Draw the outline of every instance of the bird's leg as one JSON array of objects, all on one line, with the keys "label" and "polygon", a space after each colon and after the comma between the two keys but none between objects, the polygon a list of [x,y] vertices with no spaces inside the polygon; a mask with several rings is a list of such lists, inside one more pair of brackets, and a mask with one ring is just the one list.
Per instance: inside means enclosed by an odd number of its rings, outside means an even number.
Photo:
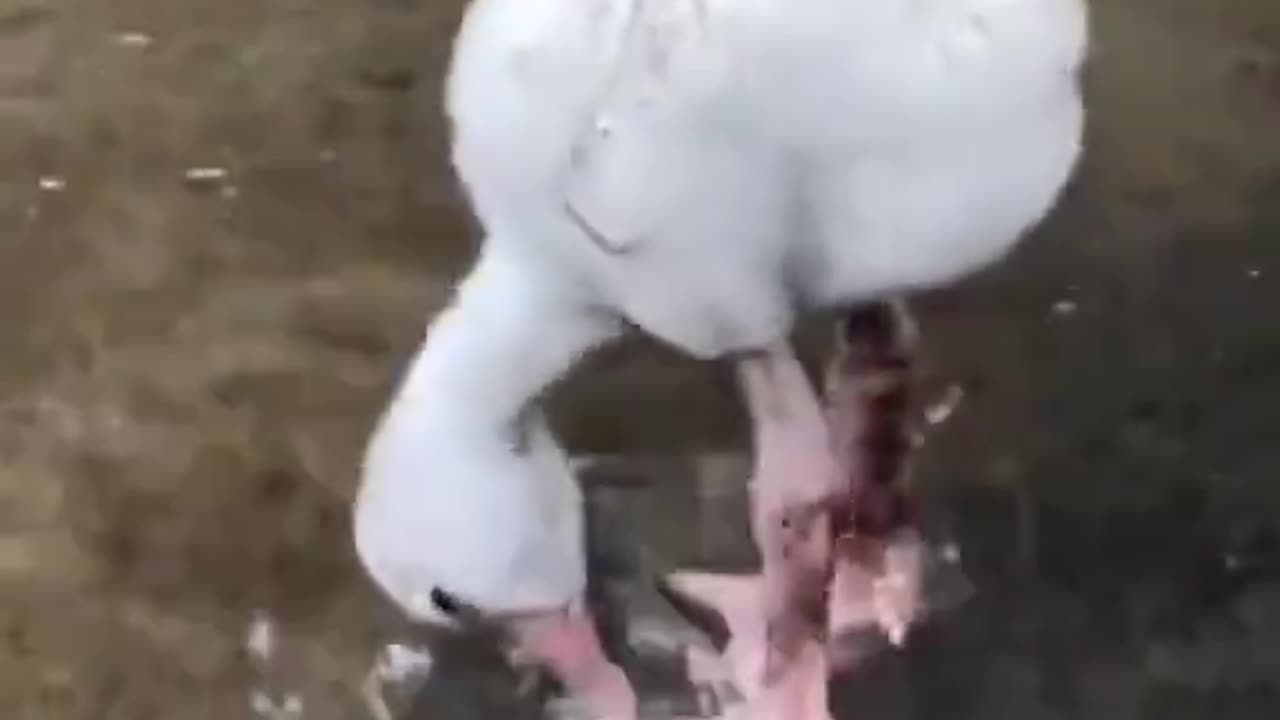
[{"label": "bird's leg", "polygon": [[838,350],[826,377],[826,407],[822,410],[790,349],[782,348],[742,362],[739,369],[757,433],[757,458],[752,490],[752,527],[763,558],[760,576],[734,577],[681,573],[670,578],[672,590],[718,612],[729,632],[719,656],[696,647],[689,651],[691,679],[715,687],[727,677],[746,701],[734,717],[749,720],[827,720],[826,680],[832,666],[846,666],[861,655],[862,630],[876,626],[898,645],[922,609],[922,579],[926,550],[916,526],[907,463],[913,444],[908,416],[916,331],[904,307],[884,303],[851,311],[841,324]]},{"label": "bird's leg", "polygon": [[[751,488],[752,530],[762,558],[762,573],[751,578],[678,573],[670,579],[670,587],[678,594],[716,611],[724,620],[729,636],[722,653],[724,673],[745,702],[739,715],[756,720],[826,720],[826,662],[827,590],[831,575],[832,537],[828,507],[842,491],[842,481],[832,447],[822,405],[790,346],[781,343],[758,355],[741,360],[738,367],[743,390],[755,427],[756,459]],[[705,659],[695,650],[693,660]]]},{"label": "bird's leg", "polygon": [[571,607],[563,610],[529,613],[508,620],[507,625],[516,642],[512,652],[519,663],[540,666],[550,671],[563,686],[568,700],[593,720],[635,720],[637,712],[637,699],[629,682],[622,670],[607,657],[591,617],[586,611]]},{"label": "bird's leg", "polygon": [[765,672],[772,678],[779,674],[790,659],[798,656],[805,645],[826,636],[826,591],[831,573],[832,532],[827,508],[843,489],[822,406],[798,359],[788,345],[780,345],[760,356],[740,361],[739,370],[744,393],[755,425],[756,465],[751,485],[752,531],[762,559],[763,598],[768,619]]},{"label": "bird's leg", "polygon": [[854,309],[843,318],[837,340],[837,353],[827,371],[825,390],[828,420],[847,489],[832,515],[836,539],[835,570],[831,593],[831,626],[836,648],[841,635],[874,622],[894,644],[901,644],[910,625],[922,610],[922,576],[926,549],[916,528],[908,462],[914,444],[908,418],[913,376],[913,363],[918,333],[904,305],[882,303]]}]

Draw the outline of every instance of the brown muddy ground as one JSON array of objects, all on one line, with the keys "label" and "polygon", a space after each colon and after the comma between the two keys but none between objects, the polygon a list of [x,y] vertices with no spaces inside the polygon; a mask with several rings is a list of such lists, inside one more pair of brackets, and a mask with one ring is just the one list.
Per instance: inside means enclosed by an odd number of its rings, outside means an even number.
[{"label": "brown muddy ground", "polygon": [[[251,718],[243,632],[254,610],[271,611],[285,633],[284,682],[304,695],[307,720],[364,717],[355,692],[385,617],[349,550],[347,511],[358,453],[390,382],[470,251],[472,239],[446,164],[436,98],[459,0],[0,0],[0,669],[0,717],[18,720]],[[962,383],[967,399],[929,447],[923,473],[959,534],[979,596],[923,636],[912,652],[880,662],[859,689],[860,717],[1087,719],[1280,718],[1280,445],[1280,325],[1280,6],[1272,0],[1108,0],[1094,4],[1099,49],[1091,78],[1093,122],[1089,161],[1061,211],[1012,263],[922,303],[935,384]],[[735,406],[715,372],[644,348],[616,355],[566,388],[559,415],[576,449],[740,447]],[[643,535],[689,524],[662,502],[670,481],[630,520]],[[465,694],[421,717],[484,717]]]}]

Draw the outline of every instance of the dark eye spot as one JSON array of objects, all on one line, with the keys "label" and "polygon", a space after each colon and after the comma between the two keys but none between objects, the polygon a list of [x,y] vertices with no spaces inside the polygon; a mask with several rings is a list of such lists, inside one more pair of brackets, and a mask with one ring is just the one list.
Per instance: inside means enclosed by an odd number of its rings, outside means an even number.
[{"label": "dark eye spot", "polygon": [[431,601],[436,608],[443,613],[450,616],[455,616],[461,611],[461,603],[453,596],[439,588],[433,588],[430,594]]}]

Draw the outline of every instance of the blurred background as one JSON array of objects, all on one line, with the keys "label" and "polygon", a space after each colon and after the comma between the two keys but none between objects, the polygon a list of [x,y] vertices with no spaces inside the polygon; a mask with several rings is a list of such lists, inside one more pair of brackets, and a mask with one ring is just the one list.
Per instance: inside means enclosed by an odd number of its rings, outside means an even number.
[{"label": "blurred background", "polygon": [[[448,166],[438,90],[462,0],[0,0],[0,717],[14,720],[251,718],[250,689],[263,682],[244,643],[254,613],[270,613],[280,640],[272,671],[305,703],[306,720],[367,717],[357,690],[389,616],[353,559],[347,514],[361,448],[396,375],[473,251],[476,239]],[[1097,0],[1088,158],[1059,210],[1013,260],[950,291],[920,298],[932,392],[960,401],[926,446],[921,478],[949,522],[978,595],[922,633],[910,652],[880,659],[858,685],[858,718],[1106,720],[1280,718],[1280,215],[1280,6],[1273,0]],[[556,395],[557,420],[577,452],[645,451],[681,466],[700,453],[744,448],[739,406],[718,372],[641,343],[599,359]],[[704,533],[678,501],[690,483],[649,473],[628,523],[690,555]],[[420,717],[470,717],[457,707]]]}]

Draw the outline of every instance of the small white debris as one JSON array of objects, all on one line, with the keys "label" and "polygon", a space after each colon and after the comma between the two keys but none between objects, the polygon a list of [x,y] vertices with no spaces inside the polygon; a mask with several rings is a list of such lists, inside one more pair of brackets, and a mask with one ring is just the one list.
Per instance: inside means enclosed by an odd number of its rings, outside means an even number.
[{"label": "small white debris", "polygon": [[1062,317],[1066,317],[1074,315],[1079,309],[1078,303],[1069,299],[1063,299],[1056,302],[1052,307],[1052,312],[1056,315]]},{"label": "small white debris", "polygon": [[303,697],[295,693],[288,693],[281,702],[276,702],[265,690],[255,689],[250,692],[249,705],[254,715],[265,720],[299,720],[302,716],[304,709]]},{"label": "small white debris", "polygon": [[1248,270],[1246,274],[1249,279],[1259,279],[1262,275],[1262,270],[1255,268],[1253,268]]},{"label": "small white debris", "polygon": [[1227,569],[1233,572],[1239,570],[1241,566],[1241,562],[1239,557],[1233,553],[1229,553],[1224,556],[1224,564]]},{"label": "small white debris", "polygon": [[399,683],[411,679],[422,678],[430,673],[434,663],[434,658],[426,648],[415,648],[392,642],[384,648],[377,661],[376,670],[379,679],[386,682]]},{"label": "small white debris", "polygon": [[276,642],[275,624],[270,615],[264,612],[257,612],[250,624],[246,639],[246,648],[252,657],[263,662],[268,661],[274,653]]},{"label": "small white debris", "polygon": [[337,151],[331,148],[326,148],[319,153],[319,157],[322,162],[329,164],[336,162],[337,158]]},{"label": "small white debris", "polygon": [[252,712],[257,716],[263,718],[272,718],[276,709],[274,702],[267,693],[259,689],[255,689],[250,691],[249,705]]},{"label": "small white debris", "polygon": [[395,720],[385,696],[388,685],[392,686],[393,692],[400,693],[413,690],[412,684],[406,688],[406,684],[425,681],[432,670],[434,659],[427,649],[410,647],[402,644],[390,643],[380,651],[361,685],[361,693],[369,712],[375,720]]},{"label": "small white debris", "polygon": [[38,183],[39,188],[43,191],[50,192],[59,192],[66,189],[67,183],[65,179],[59,176],[47,175],[39,178]]},{"label": "small white debris", "polygon": [[964,398],[965,392],[961,386],[953,384],[949,387],[940,400],[929,407],[925,411],[925,417],[930,425],[939,425],[947,421],[954,413]]},{"label": "small white debris", "polygon": [[122,47],[141,49],[149,48],[154,42],[154,38],[150,35],[146,33],[137,31],[126,31],[115,34],[115,42]]},{"label": "small white debris", "polygon": [[944,544],[940,550],[940,556],[943,561],[949,564],[954,565],[959,564],[962,558],[961,551],[958,544],[953,541]]},{"label": "small white debris", "polygon": [[239,188],[234,185],[225,185],[220,188],[219,193],[223,198],[230,200],[238,198],[240,194]]},{"label": "small white debris", "polygon": [[224,168],[215,166],[197,166],[186,169],[184,176],[188,181],[198,183],[207,183],[220,182],[226,180],[229,175],[228,171]]}]

